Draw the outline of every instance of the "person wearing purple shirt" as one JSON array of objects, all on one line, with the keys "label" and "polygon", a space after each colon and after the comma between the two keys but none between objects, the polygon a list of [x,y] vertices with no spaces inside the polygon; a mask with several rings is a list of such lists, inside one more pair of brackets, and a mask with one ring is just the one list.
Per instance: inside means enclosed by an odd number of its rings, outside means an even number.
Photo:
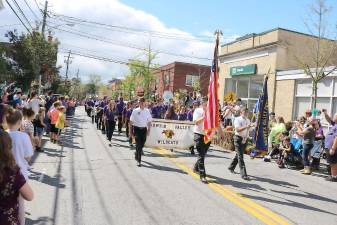
[{"label": "person wearing purple shirt", "polygon": [[171,105],[168,109],[165,115],[164,119],[169,120],[178,120],[178,116],[175,112],[175,109],[173,105]]},{"label": "person wearing purple shirt", "polygon": [[331,126],[325,137],[325,147],[330,150],[327,153],[327,160],[330,166],[331,176],[327,177],[326,180],[329,181],[333,182],[337,182],[337,112],[332,118],[328,115],[326,110],[324,109],[321,111],[324,113],[325,119],[329,122]]},{"label": "person wearing purple shirt", "polygon": [[124,106],[124,102],[122,97],[120,97],[116,105],[117,116],[118,122],[118,132],[119,134],[122,133],[123,121],[122,122],[123,112]]},{"label": "person wearing purple shirt", "polygon": [[106,115],[108,108],[108,106],[112,100],[109,100],[106,105],[103,109],[103,122],[104,126],[103,124],[104,131],[106,135],[106,136],[108,140],[108,128],[107,123],[108,125]]},{"label": "person wearing purple shirt", "polygon": [[111,141],[112,137],[115,127],[116,123],[115,119],[116,107],[114,102],[112,101],[111,100],[108,106],[106,111],[105,112],[105,116],[108,129],[107,135],[109,143],[110,148],[112,145]]},{"label": "person wearing purple shirt", "polygon": [[127,139],[128,138],[129,144],[132,148],[132,138],[130,134],[130,130],[132,129],[130,126],[130,119],[133,109],[133,105],[130,101],[127,105],[125,112],[125,117],[124,121],[125,119],[126,135]]},{"label": "person wearing purple shirt", "polygon": [[159,119],[161,119],[161,111],[160,106],[159,106],[155,103],[151,110],[152,118]]},{"label": "person wearing purple shirt", "polygon": [[187,116],[186,109],[184,106],[182,106],[178,115],[178,120],[183,121],[187,120]]},{"label": "person wearing purple shirt", "polygon": [[187,114],[187,120],[192,121],[193,121],[193,115],[194,109],[192,105],[191,107],[190,105],[189,110]]}]

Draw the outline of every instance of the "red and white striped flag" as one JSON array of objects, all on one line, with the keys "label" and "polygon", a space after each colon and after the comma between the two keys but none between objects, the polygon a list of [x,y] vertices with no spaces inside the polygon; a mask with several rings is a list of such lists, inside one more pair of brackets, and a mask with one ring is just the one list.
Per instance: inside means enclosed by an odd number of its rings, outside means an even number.
[{"label": "red and white striped flag", "polygon": [[220,123],[219,114],[218,91],[218,55],[219,35],[217,35],[214,53],[214,56],[211,70],[209,86],[208,93],[208,98],[207,109],[205,113],[204,126],[205,135],[204,138],[205,143],[207,143],[212,140],[211,139],[214,134],[215,130],[219,128]]}]

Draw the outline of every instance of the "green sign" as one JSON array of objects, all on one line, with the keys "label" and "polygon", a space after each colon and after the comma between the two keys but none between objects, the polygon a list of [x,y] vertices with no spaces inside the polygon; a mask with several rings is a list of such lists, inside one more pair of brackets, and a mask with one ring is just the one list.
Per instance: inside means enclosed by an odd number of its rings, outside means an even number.
[{"label": "green sign", "polygon": [[247,75],[256,74],[257,65],[255,64],[248,64],[250,65],[241,66],[231,67],[230,70],[230,75],[232,76],[243,75]]}]

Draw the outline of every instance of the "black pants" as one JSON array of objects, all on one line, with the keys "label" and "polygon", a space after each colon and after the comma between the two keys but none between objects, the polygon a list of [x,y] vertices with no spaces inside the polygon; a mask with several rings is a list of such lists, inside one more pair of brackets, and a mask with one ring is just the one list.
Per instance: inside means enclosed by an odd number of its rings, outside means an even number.
[{"label": "black pants", "polygon": [[118,117],[118,133],[122,133],[123,122],[122,119],[122,115],[123,114],[119,113],[117,119]]},{"label": "black pants", "polygon": [[130,124],[129,119],[126,119],[125,121],[126,135],[127,139],[129,136],[129,126]]},{"label": "black pants", "polygon": [[112,120],[107,120],[107,125],[108,129],[107,136],[109,141],[111,141],[114,129],[115,129],[115,122],[114,120],[110,121]]},{"label": "black pants", "polygon": [[240,171],[240,173],[242,177],[247,175],[247,174],[244,161],[244,156],[243,156],[246,145],[246,143],[242,143],[243,139],[242,137],[235,135],[234,138],[234,143],[236,154],[229,167],[230,170],[234,170],[238,163],[239,163]]},{"label": "black pants", "polygon": [[100,130],[102,126],[103,122],[103,120],[102,122],[103,117],[102,113],[99,113],[97,116],[97,129]]},{"label": "black pants", "polygon": [[141,162],[142,151],[145,143],[146,142],[147,132],[147,128],[134,127],[134,133],[136,144],[136,148],[135,159],[139,162]]},{"label": "black pants", "polygon": [[95,121],[95,116],[91,116],[92,122],[93,125]]},{"label": "black pants", "polygon": [[198,134],[199,133],[194,133],[194,139],[196,147],[198,154],[198,158],[194,166],[194,170],[200,173],[200,177],[206,177],[205,164],[204,166],[205,157],[210,145],[210,142],[206,144],[204,141],[204,135]]},{"label": "black pants", "polygon": [[105,120],[105,133],[108,139],[108,120]]}]

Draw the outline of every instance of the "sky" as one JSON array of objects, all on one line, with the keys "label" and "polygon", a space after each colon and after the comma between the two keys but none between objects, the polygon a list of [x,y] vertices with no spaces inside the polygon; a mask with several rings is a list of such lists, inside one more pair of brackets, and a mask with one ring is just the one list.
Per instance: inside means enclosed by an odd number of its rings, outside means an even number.
[{"label": "sky", "polygon": [[[144,60],[146,55],[144,50],[150,46],[153,51],[158,53],[154,63],[162,65],[177,61],[210,65],[214,43],[213,33],[217,28],[223,31],[221,43],[232,41],[241,36],[251,33],[257,33],[278,27],[294,30],[307,33],[305,22],[310,20],[310,7],[315,0],[214,0],[210,1],[200,0],[172,0],[168,1],[158,0],[49,0],[50,17],[47,18],[47,29],[59,40],[61,51],[58,55],[58,64],[61,68],[61,75],[65,76],[65,66],[64,61],[67,50],[71,50],[76,53],[107,58],[113,61],[126,62],[130,59],[139,59]],[[99,74],[104,82],[114,78],[124,77],[128,72],[127,66],[119,63],[106,62],[87,58],[72,54],[72,62],[69,68],[70,78],[78,72],[83,81],[88,81],[90,74]],[[7,29],[16,29],[21,32],[25,30],[7,4],[4,3],[5,8],[0,11],[0,41],[6,41],[4,35]],[[24,0],[16,0],[16,1],[34,28],[37,21],[41,22],[41,14],[38,8],[43,8],[44,0],[26,0],[34,13],[29,9]],[[332,8],[327,20],[328,24],[332,26],[337,23],[337,0],[327,0],[327,4]],[[82,21],[74,21],[62,16],[55,17],[51,14],[62,15],[74,17]],[[106,25],[104,26],[84,23],[83,20],[98,22]],[[14,0],[8,0],[16,10]]]}]

